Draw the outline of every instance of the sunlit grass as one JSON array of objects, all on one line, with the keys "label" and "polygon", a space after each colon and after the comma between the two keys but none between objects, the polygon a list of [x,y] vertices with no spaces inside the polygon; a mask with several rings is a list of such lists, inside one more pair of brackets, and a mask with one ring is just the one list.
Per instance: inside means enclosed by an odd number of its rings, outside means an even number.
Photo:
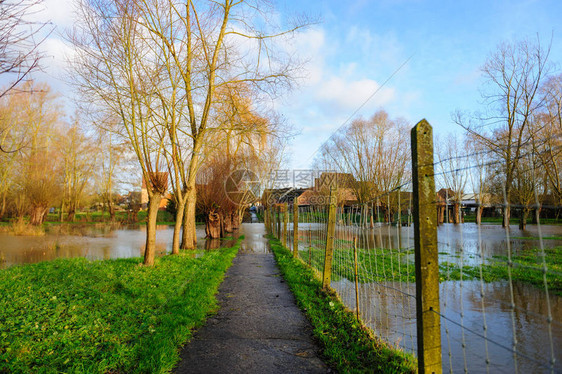
[{"label": "sunlit grass", "polygon": [[361,324],[355,318],[333,294],[323,291],[321,284],[312,270],[300,261],[294,258],[282,245],[280,241],[270,236],[270,244],[285,280],[295,296],[298,305],[306,314],[314,329],[314,335],[320,343],[325,360],[338,372],[347,373],[362,373],[366,372],[389,373],[415,373],[417,364],[414,357],[399,350],[390,348],[387,344],[376,338]]},{"label": "sunlit grass", "polygon": [[238,246],[205,252],[188,252],[156,259],[154,267],[144,267],[140,258],[97,261],[90,261],[82,258],[62,259],[30,265],[16,266],[0,271],[0,373],[63,372],[111,373],[167,373],[179,359],[178,348],[191,338],[191,330],[204,322],[207,315],[217,308],[215,294],[238,249]]}]

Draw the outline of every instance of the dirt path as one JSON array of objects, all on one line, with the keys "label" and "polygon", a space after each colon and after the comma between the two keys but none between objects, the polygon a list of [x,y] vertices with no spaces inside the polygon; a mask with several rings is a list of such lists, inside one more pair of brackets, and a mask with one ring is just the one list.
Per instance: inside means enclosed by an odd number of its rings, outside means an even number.
[{"label": "dirt path", "polygon": [[181,352],[181,361],[174,372],[178,374],[189,373],[327,373],[329,369],[318,356],[318,349],[312,339],[311,326],[296,305],[294,298],[280,274],[273,256],[265,250],[264,228],[262,224],[245,224],[243,228],[246,238],[243,246],[219,289],[220,311],[208,320],[206,325],[196,332],[193,339]]}]

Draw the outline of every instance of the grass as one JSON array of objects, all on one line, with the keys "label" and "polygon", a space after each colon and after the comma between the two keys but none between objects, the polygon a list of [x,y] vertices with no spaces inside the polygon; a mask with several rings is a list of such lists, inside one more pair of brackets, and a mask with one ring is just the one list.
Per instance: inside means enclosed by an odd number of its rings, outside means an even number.
[{"label": "grass", "polygon": [[417,365],[414,357],[392,348],[372,335],[337,298],[334,293],[322,291],[321,283],[313,271],[301,261],[292,257],[288,250],[284,248],[279,240],[269,236],[270,244],[284,278],[295,296],[298,305],[305,312],[313,327],[315,336],[320,343],[325,361],[338,372],[347,373],[415,373]]},{"label": "grass", "polygon": [[[415,283],[415,269],[413,259],[413,250],[393,250],[377,248],[370,250],[358,248],[358,279],[359,283],[393,281],[408,282]],[[511,271],[513,280],[529,284],[540,288],[544,288],[542,260],[537,249],[523,251],[517,255],[512,256],[512,267]],[[546,278],[550,292],[557,295],[562,296],[562,247],[545,248],[545,262],[547,266]],[[332,279],[336,281],[342,278],[353,280],[354,258],[352,249],[336,248],[334,251],[332,269]],[[506,256],[495,256],[482,267],[482,279],[486,282],[490,282],[509,279],[508,260]],[[311,260],[311,266],[319,271],[323,270],[324,258],[324,250],[313,247],[309,256],[308,250],[298,252],[304,262]],[[461,270],[458,263],[440,262],[440,281],[461,279]],[[464,265],[462,269],[462,280],[480,280],[480,266]],[[448,253],[439,253],[444,256]]]},{"label": "grass", "polygon": [[[557,225],[562,224],[562,219],[550,218],[544,218],[540,217],[540,223],[546,225]],[[492,224],[502,224],[503,217],[500,216],[496,217],[482,217],[482,222]],[[464,217],[464,222],[468,223],[469,222],[473,223],[476,222],[476,215],[472,214],[466,214]],[[510,217],[510,225],[514,225],[519,224],[520,218],[518,217]],[[527,224],[532,224],[532,218],[527,218]]]},{"label": "grass", "polygon": [[[413,250],[399,252],[381,248],[372,250],[358,249],[358,279],[359,283],[392,281],[415,282],[415,270],[413,262],[409,262],[405,257],[413,253]],[[342,278],[353,280],[354,256],[352,249],[346,249],[336,248],[334,250],[332,268],[332,279],[336,281]],[[320,271],[324,268],[324,250],[312,247],[310,256],[308,250],[299,252],[302,259],[306,262],[311,258],[311,266]]]},{"label": "grass", "polygon": [[202,325],[208,314],[217,309],[215,294],[239,247],[239,243],[234,247],[204,252],[188,252],[156,259],[154,267],[143,267],[139,258],[98,261],[89,261],[83,258],[65,259],[13,267],[0,271],[0,373],[26,373],[31,372],[54,373],[64,372],[83,373],[168,373],[179,359],[178,349],[190,339],[192,329]]},{"label": "grass", "polygon": [[[511,236],[510,239],[523,240],[538,240],[541,238],[537,237],[527,236],[525,237],[515,236]],[[562,236],[557,236],[553,235],[555,236],[550,236],[542,237],[542,240],[562,240]]]},{"label": "grass", "polygon": [[[546,273],[543,269],[542,259],[539,250],[536,249],[523,251],[522,253],[512,256],[511,267],[509,263],[507,256],[494,256],[490,263],[482,265],[482,279],[486,282],[490,282],[509,279],[509,268],[511,268],[511,276],[513,280],[523,282],[544,289],[544,280],[543,275],[546,274],[547,283],[550,292],[555,295],[562,296],[562,247],[551,248],[545,249],[545,261],[547,268]],[[440,264],[440,277],[442,281],[446,279],[455,280],[461,280],[461,269],[458,264],[445,262]],[[480,266],[465,266],[462,267],[462,280],[476,280],[480,279]]]}]

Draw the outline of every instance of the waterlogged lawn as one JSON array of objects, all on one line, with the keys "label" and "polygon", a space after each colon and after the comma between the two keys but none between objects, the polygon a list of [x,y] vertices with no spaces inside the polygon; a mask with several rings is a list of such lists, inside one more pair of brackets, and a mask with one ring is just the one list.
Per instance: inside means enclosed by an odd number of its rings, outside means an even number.
[{"label": "waterlogged lawn", "polygon": [[507,256],[494,256],[491,261],[481,266],[464,266],[461,268],[458,264],[454,264],[445,262],[440,264],[440,274],[441,280],[449,279],[454,280],[458,280],[462,278],[464,280],[479,280],[482,273],[482,279],[486,282],[490,282],[500,280],[508,280],[510,268],[512,280],[526,282],[544,290],[544,275],[546,275],[547,285],[550,292],[562,297],[562,247],[551,248],[545,249],[544,264],[546,264],[546,270],[543,265],[543,259],[541,253],[538,249],[531,250],[527,250],[519,254],[512,256],[511,266]]},{"label": "waterlogged lawn", "polygon": [[380,340],[373,337],[369,331],[358,322],[353,314],[333,295],[322,290],[322,286],[314,271],[300,261],[292,257],[288,250],[284,248],[279,240],[269,236],[271,247],[284,278],[294,295],[300,308],[304,311],[313,327],[313,333],[320,343],[323,350],[323,355],[326,361],[340,373],[412,373],[416,372],[417,363],[414,357],[403,352],[392,348]]},{"label": "waterlogged lawn", "polygon": [[178,348],[190,339],[192,329],[201,325],[208,314],[217,308],[215,293],[239,248],[239,243],[234,247],[204,252],[185,252],[179,255],[157,258],[154,267],[143,267],[139,258],[98,261],[89,261],[83,258],[65,259],[13,267],[0,271],[0,373],[64,372],[97,373],[161,373],[170,371],[179,359]]},{"label": "waterlogged lawn", "polygon": [[[369,250],[359,248],[358,253],[358,279],[360,283],[393,281],[408,282],[415,282],[415,270],[413,258],[414,254],[413,250],[393,250],[376,248]],[[531,284],[539,288],[544,288],[543,274],[546,274],[547,284],[550,292],[557,295],[562,296],[562,247],[545,249],[546,273],[544,273],[542,258],[538,250],[527,250],[512,257],[511,276],[513,280]],[[506,256],[495,256],[481,266],[469,266],[465,265],[461,268],[458,263],[440,262],[440,280],[472,280],[480,280],[482,270],[482,279],[486,282],[490,282],[509,279],[509,263]],[[332,279],[336,281],[342,278],[354,280],[354,256],[353,249],[334,249],[332,268]],[[324,262],[324,250],[313,247],[299,253],[304,262],[310,262],[313,268],[322,271]]]}]

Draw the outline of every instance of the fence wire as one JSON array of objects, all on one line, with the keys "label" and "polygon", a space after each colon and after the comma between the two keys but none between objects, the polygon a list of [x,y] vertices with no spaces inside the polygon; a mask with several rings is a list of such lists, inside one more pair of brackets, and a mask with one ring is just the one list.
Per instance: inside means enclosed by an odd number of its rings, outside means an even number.
[{"label": "fence wire", "polygon": [[[533,372],[562,373],[562,299],[561,261],[562,227],[541,225],[540,213],[535,218],[536,223],[521,231],[513,225],[508,231],[498,224],[448,223],[455,211],[453,205],[445,201],[446,219],[438,228],[438,236],[442,345],[442,366],[444,372],[528,373]],[[417,350],[415,266],[411,184],[407,183],[369,204],[341,204],[337,207],[333,254],[331,286],[349,309],[358,313],[362,323],[390,345],[415,355]],[[298,257],[321,275],[324,267],[328,221],[328,205],[301,205],[298,210]],[[293,250],[293,213],[291,205],[279,217],[281,225],[274,224],[273,230],[278,238],[285,237],[287,249]],[[487,204],[488,210],[518,209],[517,204],[510,204],[505,195],[503,204]],[[285,213],[288,217],[287,233],[283,236],[284,222]],[[463,218],[469,220],[472,212],[465,208]],[[357,253],[357,273],[355,269],[355,253]],[[535,201],[540,197],[536,191]]]}]

